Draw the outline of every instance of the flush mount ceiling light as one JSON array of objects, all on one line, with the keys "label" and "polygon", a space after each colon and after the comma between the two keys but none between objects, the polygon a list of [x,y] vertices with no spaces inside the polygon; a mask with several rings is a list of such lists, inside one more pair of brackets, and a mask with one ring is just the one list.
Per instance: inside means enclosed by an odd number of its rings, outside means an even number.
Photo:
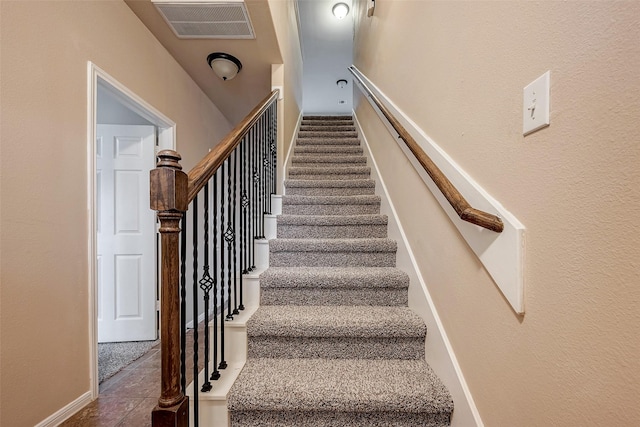
[{"label": "flush mount ceiling light", "polygon": [[340,3],[335,4],[332,9],[332,13],[336,18],[341,20],[346,17],[349,12],[349,8],[347,4],[345,3],[340,2]]},{"label": "flush mount ceiling light", "polygon": [[345,87],[348,83],[347,80],[343,79],[341,79],[336,82],[337,86],[341,89]]},{"label": "flush mount ceiling light", "polygon": [[208,63],[216,75],[224,81],[233,79],[238,74],[242,68],[242,63],[235,57],[229,54],[221,52],[215,52],[208,55],[207,60]]}]

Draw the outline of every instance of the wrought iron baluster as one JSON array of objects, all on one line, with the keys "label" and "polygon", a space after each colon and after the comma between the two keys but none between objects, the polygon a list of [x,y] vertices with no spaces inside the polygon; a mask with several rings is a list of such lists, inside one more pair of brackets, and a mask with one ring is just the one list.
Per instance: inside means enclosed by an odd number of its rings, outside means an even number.
[{"label": "wrought iron baluster", "polygon": [[[238,282],[238,261],[237,257],[238,235],[239,219],[237,216],[237,202],[238,204],[237,195],[237,179],[239,171],[239,150],[237,146],[233,153],[234,172],[233,173],[233,216],[234,226],[233,255],[233,281],[234,307],[233,314],[235,315],[239,314],[238,305],[239,307]],[[241,280],[241,274],[240,276],[240,282]]]},{"label": "wrought iron baluster", "polygon": [[213,186],[213,228],[212,232],[213,236],[213,275],[212,279],[213,283],[213,348],[213,371],[210,377],[211,380],[217,380],[221,377],[218,368],[218,292],[217,279],[218,263],[217,259],[218,249],[218,204],[217,173],[215,173],[213,177],[212,188]]},{"label": "wrought iron baluster", "polygon": [[258,173],[260,178],[259,193],[259,238],[264,240],[264,214],[265,210],[264,189],[264,165],[263,167],[264,159],[264,146],[263,142],[265,137],[264,132],[264,123],[262,115],[259,120],[260,135],[259,140],[259,146],[258,169]]},{"label": "wrought iron baluster", "polygon": [[252,269],[256,269],[255,260],[256,256],[255,251],[255,240],[259,237],[258,222],[258,195],[259,177],[256,164],[258,139],[256,124],[252,129],[254,132],[254,136],[251,147],[251,152],[252,188],[251,218],[252,222],[251,245],[253,249]]},{"label": "wrought iron baluster", "polygon": [[240,216],[241,214],[240,225],[241,229],[240,234],[240,249],[241,267],[240,284],[239,307],[240,311],[245,309],[243,303],[243,281],[244,275],[248,273],[248,263],[246,247],[246,203],[247,201],[245,188],[246,170],[245,148],[248,137],[246,134],[240,144],[240,184],[241,188],[240,207]]},{"label": "wrought iron baluster", "polygon": [[270,108],[271,114],[272,142],[272,154],[273,162],[272,166],[273,174],[272,194],[277,194],[277,147],[278,143],[277,138],[277,101],[272,104]]},{"label": "wrought iron baluster", "polygon": [[195,196],[192,205],[192,219],[193,223],[192,227],[193,259],[193,274],[192,278],[193,304],[192,318],[193,326],[193,376],[194,386],[193,391],[194,407],[194,413],[193,418],[196,427],[198,424],[198,405],[196,404],[198,401],[198,389],[197,385],[198,373],[198,342],[199,338],[198,329],[198,302],[197,298],[198,290],[198,223],[197,219],[198,209],[198,196]]},{"label": "wrought iron baluster", "polygon": [[224,263],[225,259],[224,242],[224,237],[221,235],[224,233],[225,219],[224,190],[224,181],[226,161],[222,163],[220,170],[221,175],[220,192],[220,222],[221,244],[219,249],[220,251],[220,326],[220,362],[218,368],[223,369],[227,368],[227,363],[225,359],[225,330],[224,325],[225,321],[224,312],[224,290],[225,278]]},{"label": "wrought iron baluster", "polygon": [[227,176],[227,213],[229,218],[227,222],[228,226],[225,232],[225,239],[227,242],[227,312],[226,320],[233,320],[232,299],[232,279],[233,275],[232,268],[232,247],[234,240],[233,218],[232,215],[232,175],[234,167],[232,157],[234,157],[234,153],[231,153],[227,160],[228,165]]},{"label": "wrought iron baluster", "polygon": [[204,251],[203,274],[199,282],[200,288],[203,292],[204,304],[204,382],[201,391],[206,392],[211,390],[212,386],[209,380],[209,350],[210,346],[208,329],[209,321],[209,312],[210,292],[213,285],[213,281],[210,275],[209,256],[209,184],[207,183],[204,187]]}]

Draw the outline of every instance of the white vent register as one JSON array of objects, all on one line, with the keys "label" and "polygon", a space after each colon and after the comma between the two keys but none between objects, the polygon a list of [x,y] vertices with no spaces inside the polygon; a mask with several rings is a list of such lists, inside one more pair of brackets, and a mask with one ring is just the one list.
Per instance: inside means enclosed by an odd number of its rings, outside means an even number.
[{"label": "white vent register", "polygon": [[197,38],[220,39],[254,39],[255,35],[244,0],[226,0],[222,1],[202,0],[151,0],[178,38],[191,39]]}]

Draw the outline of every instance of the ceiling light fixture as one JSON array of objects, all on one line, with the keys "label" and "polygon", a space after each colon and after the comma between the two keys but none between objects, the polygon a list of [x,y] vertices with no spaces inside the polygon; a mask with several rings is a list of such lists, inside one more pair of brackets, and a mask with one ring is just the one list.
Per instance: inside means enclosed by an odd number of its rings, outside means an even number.
[{"label": "ceiling light fixture", "polygon": [[343,79],[341,79],[336,82],[337,86],[341,89],[345,87],[348,83],[347,80]]},{"label": "ceiling light fixture", "polygon": [[347,4],[345,3],[340,2],[335,4],[332,9],[333,14],[337,19],[341,20],[347,16],[349,12],[349,8]]},{"label": "ceiling light fixture", "polygon": [[225,81],[233,79],[238,74],[242,68],[242,63],[235,57],[229,54],[221,52],[215,52],[208,55],[207,62],[217,76]]}]

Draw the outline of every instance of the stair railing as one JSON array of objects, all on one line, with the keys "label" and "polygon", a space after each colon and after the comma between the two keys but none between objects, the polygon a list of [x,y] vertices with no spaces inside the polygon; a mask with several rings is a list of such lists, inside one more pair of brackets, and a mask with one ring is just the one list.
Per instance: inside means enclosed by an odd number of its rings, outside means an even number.
[{"label": "stair railing", "polygon": [[352,66],[348,68],[363,90],[372,100],[409,149],[456,212],[459,217],[463,220],[498,233],[503,231],[504,225],[501,219],[497,216],[472,207],[464,197],[429,157],[410,134],[406,130],[389,110],[373,92],[360,76],[358,70]]},{"label": "stair railing", "polygon": [[[213,383],[222,376],[227,364],[225,349],[224,324],[244,309],[242,275],[255,269],[255,240],[264,238],[264,215],[271,211],[271,194],[275,194],[277,174],[277,102],[278,91],[274,90],[210,152],[187,174],[182,171],[180,154],[170,149],[158,153],[158,165],[150,174],[150,208],[156,210],[159,223],[161,251],[160,268],[161,394],[152,413],[152,426],[189,426],[189,402],[186,393],[188,376],[193,376],[193,425],[198,426],[198,393],[210,391]],[[187,317],[190,313],[193,326],[192,350],[187,347]],[[204,348],[199,347],[199,315],[203,317]],[[192,361],[187,361],[187,353],[193,353]]]}]

